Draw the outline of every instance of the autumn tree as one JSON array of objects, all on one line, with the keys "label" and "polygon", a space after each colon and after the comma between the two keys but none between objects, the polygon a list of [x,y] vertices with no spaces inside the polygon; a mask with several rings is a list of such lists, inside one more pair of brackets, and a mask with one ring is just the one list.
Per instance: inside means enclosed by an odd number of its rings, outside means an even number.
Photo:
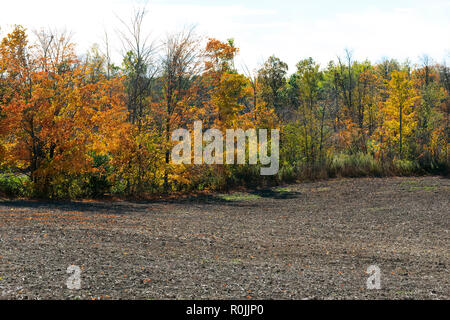
[{"label": "autumn tree", "polygon": [[23,27],[16,26],[0,41],[0,171],[29,177],[28,184],[36,194],[48,197],[98,196],[107,193],[136,196],[150,193],[222,188],[232,185],[256,185],[270,181],[259,176],[258,165],[172,165],[169,157],[172,149],[171,133],[178,128],[192,129],[196,120],[203,121],[203,129],[281,129],[281,165],[279,174],[270,183],[296,179],[301,176],[320,177],[342,173],[355,175],[412,172],[418,168],[429,170],[446,170],[449,160],[450,74],[448,66],[436,65],[428,56],[423,56],[419,65],[386,58],[376,64],[367,61],[356,61],[349,50],[341,57],[322,68],[311,58],[301,60],[293,74],[288,75],[288,65],[272,55],[258,70],[251,72],[245,67],[243,75],[234,63],[239,50],[232,38],[224,41],[208,38],[206,44],[189,28],[169,35],[158,44],[149,37],[145,29],[146,11],[145,7],[135,11],[129,22],[121,20],[122,26],[119,35],[123,45],[122,65],[114,65],[107,33],[104,48],[94,44],[85,55],[77,56],[70,32],[51,29],[36,30],[31,41]]},{"label": "autumn tree", "polygon": [[5,142],[3,139],[11,130],[7,112],[7,109],[9,105],[19,99],[22,99],[28,102],[30,99],[30,94],[32,87],[32,82],[31,75],[33,72],[33,58],[30,53],[26,31],[22,26],[15,26],[13,30],[2,39],[0,45],[0,136],[0,162],[5,159],[7,152]]},{"label": "autumn tree", "polygon": [[441,107],[445,97],[445,91],[439,82],[439,73],[437,68],[431,63],[431,59],[427,56],[422,57],[422,66],[414,70],[412,74],[416,89],[420,94],[416,110],[416,115],[417,127],[415,133],[415,143],[417,158],[423,163],[432,163],[438,161],[441,153],[440,148],[445,131],[442,122],[444,117],[444,113]]},{"label": "autumn tree", "polygon": [[244,100],[250,97],[251,92],[250,89],[250,83],[245,76],[238,74],[223,74],[213,96],[213,102],[217,109],[219,123],[223,126],[233,127],[233,123],[239,115],[243,113],[244,109]]},{"label": "autumn tree", "polygon": [[383,111],[385,119],[381,129],[381,133],[384,139],[383,143],[393,146],[396,150],[399,157],[403,158],[405,154],[405,149],[409,152],[408,143],[405,147],[405,141],[412,137],[414,130],[416,126],[414,106],[417,96],[413,83],[404,72],[394,71],[388,84],[389,97],[385,104]]},{"label": "autumn tree", "polygon": [[[162,99],[161,104],[163,112],[163,133],[165,137],[165,159],[166,167],[164,175],[164,189],[168,190],[168,182],[171,144],[170,141],[171,131],[181,126],[183,117],[187,114],[193,115],[193,109],[199,109],[198,106],[193,105],[194,98],[196,94],[195,90],[198,83],[198,78],[203,68],[199,47],[200,39],[195,35],[193,27],[169,36],[162,45],[164,51],[161,62]],[[193,123],[195,118],[190,117]]]},{"label": "autumn tree", "polygon": [[[7,161],[21,172],[29,175],[38,194],[54,197],[62,196],[74,187],[69,177],[81,176],[93,171],[91,151],[106,152],[106,134],[110,140],[114,135],[110,132],[105,132],[105,128],[120,128],[123,112],[120,99],[107,95],[107,87],[113,84],[98,79],[93,83],[91,76],[92,72],[90,64],[81,64],[74,54],[72,45],[62,36],[50,38],[47,51],[37,46],[28,46],[25,31],[17,26],[2,42],[2,52],[14,53],[9,58],[10,62],[6,67],[6,72],[11,76],[16,77],[19,82],[26,85],[15,89],[15,95],[2,107],[8,131],[6,138]],[[53,52],[49,56],[44,53]]]},{"label": "autumn tree", "polygon": [[444,147],[445,158],[447,163],[449,162],[450,135],[450,68],[444,64],[439,66],[439,70],[440,80],[441,86],[443,87],[445,96],[442,102],[441,109],[444,116],[443,117],[442,125],[443,129]]},{"label": "autumn tree", "polygon": [[235,47],[233,39],[228,39],[227,42],[223,42],[214,38],[210,38],[206,46],[205,51],[205,68],[206,74],[211,77],[215,77],[216,82],[220,76],[225,73],[236,73],[234,65],[234,59],[237,54],[240,51]]}]

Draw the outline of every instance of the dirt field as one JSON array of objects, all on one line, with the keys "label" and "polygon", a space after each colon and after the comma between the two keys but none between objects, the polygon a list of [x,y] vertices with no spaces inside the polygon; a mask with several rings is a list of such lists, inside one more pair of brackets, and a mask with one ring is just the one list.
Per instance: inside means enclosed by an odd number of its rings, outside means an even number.
[{"label": "dirt field", "polygon": [[[449,226],[450,216],[450,180],[439,177],[418,178],[350,179],[300,184],[249,193],[239,193],[181,200],[142,202],[81,202],[61,203],[0,200],[0,299],[344,299],[450,299],[450,276],[449,272],[450,242]],[[81,290],[69,290],[65,283],[70,275],[65,272],[70,264],[81,267]],[[381,290],[366,289],[367,267],[377,265],[381,270]]]}]

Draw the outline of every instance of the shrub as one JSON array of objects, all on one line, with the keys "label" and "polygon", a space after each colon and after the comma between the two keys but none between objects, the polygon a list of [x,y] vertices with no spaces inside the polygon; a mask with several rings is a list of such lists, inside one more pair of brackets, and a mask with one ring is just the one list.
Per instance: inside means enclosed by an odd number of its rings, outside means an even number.
[{"label": "shrub", "polygon": [[417,161],[397,159],[393,161],[393,170],[396,175],[403,175],[407,176],[422,173],[424,172]]},{"label": "shrub", "polygon": [[112,185],[108,178],[112,173],[112,169],[110,165],[110,157],[106,155],[100,155],[92,154],[93,164],[93,168],[97,169],[97,171],[93,172],[88,175],[88,180],[84,187],[86,191],[84,192],[90,197],[100,197],[111,191]]},{"label": "shrub", "polygon": [[28,177],[24,175],[8,174],[0,174],[0,194],[10,197],[26,197],[31,195],[31,188],[30,181]]},{"label": "shrub", "polygon": [[371,155],[360,152],[360,153],[350,155],[346,154],[338,154],[334,156],[328,166],[328,175],[331,177],[338,177],[336,176],[347,177],[381,176],[385,173],[382,165]]}]

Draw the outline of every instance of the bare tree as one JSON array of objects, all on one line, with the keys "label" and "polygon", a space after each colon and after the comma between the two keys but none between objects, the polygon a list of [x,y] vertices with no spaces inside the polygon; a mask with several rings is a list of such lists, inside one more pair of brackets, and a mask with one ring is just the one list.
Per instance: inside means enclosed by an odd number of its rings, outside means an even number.
[{"label": "bare tree", "polygon": [[170,118],[175,109],[177,101],[181,98],[191,84],[191,81],[200,74],[202,63],[200,59],[201,55],[199,50],[200,44],[200,40],[195,35],[194,28],[189,28],[181,32],[168,36],[163,45],[163,55],[161,59],[162,76],[164,83],[164,96],[167,110],[167,116]]},{"label": "bare tree", "polygon": [[245,66],[244,64],[243,68],[245,76],[247,77],[253,90],[253,98],[252,96],[253,102],[253,108],[256,108],[257,104],[257,97],[258,91],[257,93],[258,85],[258,75],[257,71],[255,71],[251,72],[246,64]]},{"label": "bare tree", "polygon": [[343,96],[344,103],[347,107],[353,120],[354,116],[353,89],[354,89],[353,76],[354,78],[353,70],[352,65],[353,67],[352,51],[345,49],[345,62],[342,61],[341,57],[338,57],[339,71],[339,81],[341,88]]},{"label": "bare tree", "polygon": [[428,86],[431,82],[431,76],[433,69],[433,60],[427,55],[425,54],[420,57],[422,64],[423,71],[422,72],[422,78],[423,76],[425,86],[429,87]]},{"label": "bare tree", "polygon": [[105,29],[104,34],[104,44],[105,52],[103,53],[105,57],[106,63],[106,75],[107,79],[110,79],[112,75],[112,71],[111,52],[109,38],[108,32]]},{"label": "bare tree", "polygon": [[142,125],[142,121],[145,111],[145,101],[150,94],[152,81],[157,71],[154,61],[154,55],[156,51],[154,44],[149,41],[150,34],[144,35],[143,25],[147,12],[145,6],[136,10],[128,23],[119,18],[120,21],[123,26],[123,31],[118,31],[123,47],[123,55],[125,67],[125,71],[127,78],[126,83],[128,98],[128,107],[130,114],[130,121],[137,124],[140,129]]},{"label": "bare tree", "polygon": [[49,29],[42,29],[39,31],[35,30],[34,33],[37,38],[38,49],[42,58],[42,69],[46,71],[59,72],[63,72],[67,60],[75,58],[72,42],[73,34],[65,29],[60,31]]}]

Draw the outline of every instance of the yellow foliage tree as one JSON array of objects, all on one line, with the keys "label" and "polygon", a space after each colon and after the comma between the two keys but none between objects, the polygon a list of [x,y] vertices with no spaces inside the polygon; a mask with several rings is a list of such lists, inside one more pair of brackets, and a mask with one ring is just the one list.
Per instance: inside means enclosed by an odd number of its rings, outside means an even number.
[{"label": "yellow foliage tree", "polygon": [[397,71],[393,71],[391,79],[388,84],[388,89],[389,97],[386,102],[383,109],[384,117],[384,121],[378,133],[384,136],[381,140],[387,145],[394,146],[400,158],[403,158],[405,151],[409,146],[405,143],[412,135],[416,126],[414,107],[415,102],[418,98],[414,86],[413,81],[409,79],[406,73]]}]

